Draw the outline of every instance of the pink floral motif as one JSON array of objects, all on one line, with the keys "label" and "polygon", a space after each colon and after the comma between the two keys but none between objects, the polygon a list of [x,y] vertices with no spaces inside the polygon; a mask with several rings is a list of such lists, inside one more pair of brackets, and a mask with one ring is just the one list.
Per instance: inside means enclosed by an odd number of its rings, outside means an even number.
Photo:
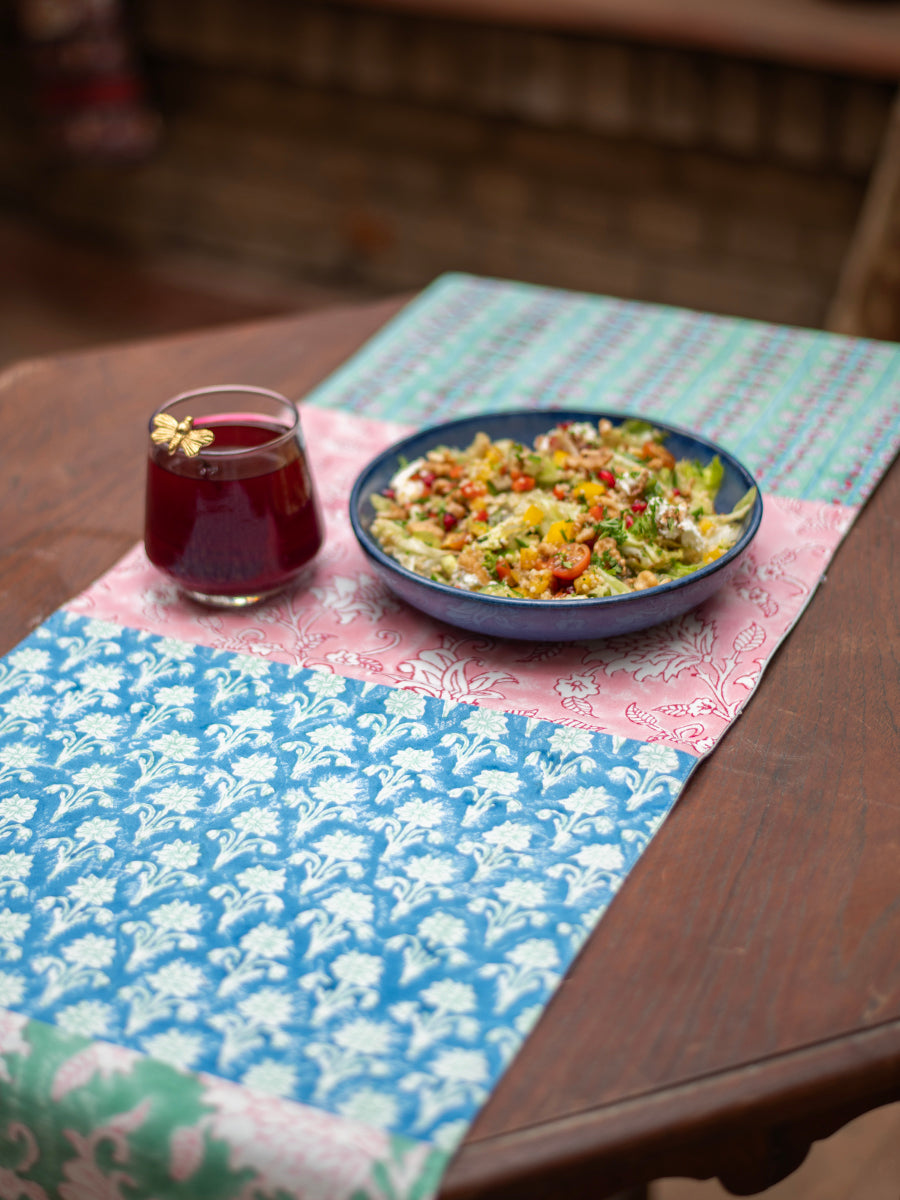
[{"label": "pink floral motif", "polygon": [[297,589],[252,611],[211,613],[183,601],[137,548],[67,607],[72,610],[202,644],[303,666],[322,667],[353,677],[510,712],[518,712],[615,735],[662,742],[696,755],[707,753],[748,700],[772,654],[804,608],[859,508],[766,495],[761,530],[740,568],[719,593],[691,614],[637,634],[598,642],[529,644],[457,634],[399,602],[370,572],[350,528],[345,506],[355,477],[372,455],[405,433],[405,427],[309,407],[302,413],[313,469],[320,486],[327,531],[326,546]]},{"label": "pink floral motif", "polygon": [[175,1181],[183,1182],[190,1178],[202,1164],[206,1152],[205,1138],[202,1130],[195,1126],[185,1127],[175,1129],[170,1140],[170,1174]]},{"label": "pink floral motif", "polygon": [[[350,1119],[247,1088],[213,1076],[203,1075],[205,1103],[216,1111],[205,1123],[210,1134],[227,1142],[230,1148],[229,1164],[234,1171],[249,1167],[258,1172],[246,1196],[274,1193],[278,1189],[301,1200],[298,1181],[302,1181],[302,1200],[328,1200],[363,1190],[375,1163],[391,1158],[390,1137],[379,1130]],[[421,1165],[433,1147],[424,1143],[409,1153]]]},{"label": "pink floral motif", "polygon": [[39,1161],[40,1155],[37,1139],[31,1129],[19,1122],[12,1122],[6,1128],[5,1135],[8,1140],[22,1143],[23,1152],[21,1160],[16,1167],[0,1166],[0,1200],[48,1200],[46,1190],[35,1182],[21,1179],[18,1172],[27,1172]]},{"label": "pink floral motif", "polygon": [[90,1082],[97,1073],[105,1080],[116,1073],[127,1074],[133,1070],[135,1063],[141,1059],[141,1055],[135,1051],[106,1042],[95,1042],[72,1056],[58,1070],[51,1085],[51,1095],[54,1100],[59,1100],[73,1090]]},{"label": "pink floral motif", "polygon": [[[125,1186],[134,1187],[134,1180],[126,1171],[114,1170],[108,1173],[96,1161],[98,1151],[102,1143],[111,1143],[113,1162],[124,1164],[128,1162],[130,1150],[127,1136],[134,1126],[132,1122],[127,1122],[122,1128],[104,1127],[96,1130],[86,1137],[71,1129],[63,1131],[76,1152],[76,1157],[67,1159],[63,1164],[63,1171],[67,1181],[58,1185],[59,1200],[125,1200],[121,1188]],[[141,1105],[142,1112],[140,1124],[149,1110],[149,1105]]]}]

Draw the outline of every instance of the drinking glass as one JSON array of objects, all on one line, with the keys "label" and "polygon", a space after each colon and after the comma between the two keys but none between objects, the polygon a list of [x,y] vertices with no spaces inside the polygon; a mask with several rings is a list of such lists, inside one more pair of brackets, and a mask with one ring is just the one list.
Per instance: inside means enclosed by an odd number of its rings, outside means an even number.
[{"label": "drinking glass", "polygon": [[145,545],[149,560],[172,579],[188,597],[210,606],[240,607],[254,604],[288,587],[317,552],[323,541],[322,523],[306,453],[296,406],[276,392],[253,386],[221,385],[182,393],[160,407],[151,417],[146,490]]}]

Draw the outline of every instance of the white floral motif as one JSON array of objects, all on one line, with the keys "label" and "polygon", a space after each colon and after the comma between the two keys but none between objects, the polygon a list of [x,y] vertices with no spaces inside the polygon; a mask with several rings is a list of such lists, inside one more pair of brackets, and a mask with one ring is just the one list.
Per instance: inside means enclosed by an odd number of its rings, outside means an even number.
[{"label": "white floral motif", "polygon": [[370,895],[366,891],[342,888],[323,898],[320,908],[307,908],[296,917],[296,925],[307,928],[309,939],[305,957],[311,961],[315,961],[333,946],[348,939],[352,936],[359,942],[369,942],[374,935],[373,922],[374,904]]},{"label": "white floral motif", "polygon": [[440,801],[415,798],[399,805],[392,816],[378,816],[371,821],[371,828],[385,832],[386,843],[382,857],[388,858],[405,852],[412,846],[427,840],[430,844],[439,844],[445,839],[439,830],[449,816],[446,806]]},{"label": "white floral motif", "polygon": [[435,790],[438,786],[433,774],[437,764],[434,750],[406,747],[396,751],[391,755],[390,763],[373,764],[365,768],[365,775],[376,776],[381,780],[381,786],[373,798],[375,804],[383,804],[393,800],[397,794],[414,786]]},{"label": "white floral motif", "polygon": [[116,894],[117,884],[114,879],[89,873],[80,877],[66,888],[66,895],[48,896],[41,897],[37,902],[38,911],[49,914],[50,922],[44,936],[48,942],[69,931],[77,924],[89,921],[96,925],[108,925],[115,919],[110,905]]},{"label": "white floral motif", "polygon": [[243,1083],[252,1090],[273,1096],[289,1097],[293,1095],[296,1085],[296,1071],[287,1064],[271,1059],[264,1059],[247,1070],[243,1077]]},{"label": "white floral motif", "polygon": [[304,878],[299,882],[299,892],[306,894],[328,885],[338,876],[344,875],[352,879],[360,879],[364,872],[363,861],[370,843],[364,836],[343,831],[338,831],[321,837],[314,845],[312,849],[299,851],[291,856],[291,863],[305,866]]},{"label": "white floral motif", "polygon": [[330,775],[310,787],[311,796],[301,789],[292,789],[284,793],[284,801],[287,806],[296,810],[297,815],[291,836],[291,841],[300,841],[315,827],[334,818],[346,819],[355,815],[357,802],[362,798],[362,783],[350,775],[342,776]]},{"label": "white floral motif", "polygon": [[0,799],[0,835],[11,833],[16,841],[27,841],[31,835],[31,830],[27,824],[34,817],[37,807],[37,801],[33,797],[16,794],[11,794]]},{"label": "white floral motif", "polygon": [[170,722],[173,718],[186,722],[191,720],[196,699],[196,692],[194,688],[186,685],[172,685],[157,688],[153,695],[153,702],[137,702],[131,711],[136,713],[140,712],[144,713],[138,726],[138,733],[142,734],[153,728]]},{"label": "white floral motif", "polygon": [[553,941],[546,938],[531,938],[517,943],[506,955],[504,963],[489,963],[479,969],[479,975],[496,980],[495,1011],[499,1013],[507,1010],[525,994],[538,988],[552,987],[560,969],[559,953]]},{"label": "white floral motif", "polygon": [[462,819],[462,825],[475,825],[482,821],[497,802],[503,802],[508,813],[521,809],[521,802],[518,797],[522,790],[522,779],[518,772],[494,769],[485,769],[475,776],[472,784],[464,787],[451,789],[450,796],[454,798],[471,796]]},{"label": "white floral motif", "polygon": [[374,730],[369,739],[369,752],[379,752],[392,741],[402,738],[413,738],[418,739],[427,736],[427,726],[421,720],[427,707],[423,696],[399,688],[387,696],[384,703],[384,712],[371,712],[363,714],[360,720],[360,726]]},{"label": "white floral motif", "polygon": [[153,861],[134,859],[126,864],[126,871],[137,877],[137,886],[132,895],[133,904],[140,903],[153,893],[174,886],[185,888],[196,886],[200,882],[199,877],[189,870],[200,862],[199,846],[195,843],[175,839],[154,851]]},{"label": "white floral motif", "polygon": [[612,891],[617,890],[624,877],[625,859],[619,845],[593,844],[581,848],[576,854],[573,861],[555,863],[547,872],[551,878],[568,880],[567,902],[572,903],[603,883]]},{"label": "white floral motif", "polygon": [[492,945],[509,933],[531,926],[540,927],[546,923],[547,917],[544,907],[547,899],[546,888],[542,882],[523,879],[511,879],[503,883],[497,890],[495,896],[485,895],[475,897],[470,903],[471,911],[485,915],[487,923],[485,935],[485,945]]},{"label": "white floral motif", "polygon": [[128,1006],[125,1034],[135,1035],[157,1020],[172,1019],[184,1025],[191,1025],[197,1018],[199,1007],[196,997],[203,994],[208,987],[208,980],[200,967],[182,958],[170,961],[139,982],[121,989],[120,996]]},{"label": "white floral motif", "polygon": [[150,911],[148,921],[128,921],[121,924],[121,931],[134,939],[134,949],[125,964],[125,970],[131,972],[143,970],[146,964],[160,955],[176,949],[191,950],[200,945],[200,939],[197,935],[204,924],[203,910],[199,904],[175,899]]},{"label": "white floral motif", "polygon": [[456,761],[453,770],[455,775],[464,775],[469,771],[473,762],[487,757],[494,761],[512,762],[513,756],[505,741],[508,734],[508,723],[505,715],[488,709],[476,709],[474,713],[462,722],[466,733],[457,732],[446,734],[441,738],[441,745],[451,750]]},{"label": "white floral motif", "polygon": [[222,905],[224,910],[217,925],[221,931],[239,918],[260,907],[273,914],[281,912],[285,905],[279,894],[286,887],[286,874],[284,869],[270,869],[259,866],[252,866],[237,874],[235,883],[221,883],[210,889],[210,896]]},{"label": "white floral motif", "polygon": [[482,1104],[487,1095],[490,1075],[487,1058],[481,1050],[452,1048],[439,1051],[423,1071],[412,1073],[400,1081],[400,1089],[417,1093],[418,1110],[414,1128],[418,1130],[425,1129],[454,1109]]},{"label": "white floral motif", "polygon": [[120,777],[120,771],[111,766],[94,762],[71,773],[71,783],[53,784],[47,787],[47,793],[58,797],[58,803],[50,819],[54,822],[58,821],[75,808],[87,807],[93,802],[108,808],[114,804],[110,792],[115,789]]},{"label": "white floral motif", "polygon": [[477,1010],[477,995],[471,984],[453,979],[440,979],[420,992],[420,1003],[408,1001],[393,1005],[389,1011],[396,1021],[410,1027],[406,1053],[411,1058],[417,1058],[439,1041],[474,1041],[480,1033],[480,1022],[470,1014]]},{"label": "white floral motif", "polygon": [[2,908],[0,912],[0,947],[6,960],[13,961],[21,958],[23,951],[21,943],[25,937],[31,923],[31,918],[29,914],[14,911],[8,908]]},{"label": "white floral motif", "polygon": [[275,716],[270,710],[260,707],[248,706],[232,713],[228,723],[219,723],[208,726],[205,731],[206,735],[216,739],[216,746],[213,752],[214,756],[218,758],[232,751],[235,747],[248,742],[258,747],[265,745],[271,741],[270,728]]},{"label": "white floral motif", "polygon": [[199,1057],[202,1050],[202,1039],[195,1034],[190,1034],[178,1029],[172,1029],[145,1039],[142,1045],[147,1054],[182,1070],[189,1070]]},{"label": "white floral motif", "polygon": [[278,773],[278,759],[272,754],[255,753],[241,756],[232,762],[229,771],[217,766],[207,773],[206,783],[217,786],[218,797],[214,812],[219,813],[234,805],[258,797],[272,796],[275,790],[270,782]]},{"label": "white floral motif", "polygon": [[673,800],[678,795],[683,782],[675,773],[680,765],[677,755],[671,747],[647,745],[640,748],[635,757],[640,771],[621,765],[610,770],[610,779],[617,783],[627,782],[630,792],[626,806],[630,812],[658,798],[666,789]]},{"label": "white floral motif", "polygon": [[465,839],[459,843],[459,851],[473,858],[477,865],[472,879],[478,880],[515,863],[527,868],[533,863],[533,857],[523,852],[530,846],[533,831],[528,825],[519,822],[507,821],[485,830],[478,841]]},{"label": "white floral motif", "polygon": [[223,1035],[218,1057],[219,1069],[225,1068],[237,1060],[257,1051],[268,1042],[273,1048],[282,1048],[290,1044],[286,1029],[294,1018],[295,1001],[288,993],[276,988],[264,986],[238,1002],[236,1008],[228,1008],[210,1018],[209,1024]]},{"label": "white floral motif", "polygon": [[25,744],[14,744],[3,747],[0,751],[0,782],[15,776],[23,782],[33,782],[35,777],[30,768],[37,764],[40,756],[38,747]]},{"label": "white floral motif", "polygon": [[515,682],[515,678],[505,670],[485,668],[482,659],[472,654],[473,639],[444,635],[437,646],[421,650],[418,655],[400,662],[397,668],[399,681],[429,695],[470,703],[502,697],[501,686]]},{"label": "white floral motif", "polygon": [[110,1004],[94,1000],[84,1000],[63,1009],[56,1015],[56,1024],[66,1032],[89,1038],[108,1037],[113,1018],[113,1008]]},{"label": "white floral motif", "polygon": [[[556,830],[553,846],[558,849],[568,844],[576,837],[590,830],[599,835],[610,835],[614,829],[614,821],[606,815],[614,806],[613,796],[602,786],[582,786],[556,799],[553,803],[566,811],[564,815],[557,807],[541,809],[537,814],[540,820],[551,820]],[[677,756],[673,755],[677,767]]]},{"label": "white floral motif", "polygon": [[46,697],[24,693],[16,693],[0,707],[7,715],[0,720],[0,735],[7,734],[17,731],[28,734],[39,732],[38,719],[42,717],[48,706],[49,702]]},{"label": "white floral motif", "polygon": [[197,811],[201,805],[201,793],[197,788],[174,782],[159,788],[149,797],[136,802],[126,808],[126,813],[138,815],[139,827],[134,835],[137,842],[145,841],[161,832],[174,829],[191,830],[197,822],[189,814]]},{"label": "white floral motif", "polygon": [[22,975],[10,972],[0,971],[0,1006],[10,1008],[20,1004],[25,993],[26,982]]},{"label": "white floral motif", "polygon": [[337,1013],[349,1007],[372,1008],[377,1004],[379,997],[378,986],[384,970],[384,963],[380,955],[370,954],[355,950],[348,950],[336,957],[331,964],[330,976],[317,971],[299,982],[305,987],[312,988],[315,1000],[310,1022],[314,1025],[321,1025],[332,1020]]},{"label": "white floral motif", "polygon": [[104,969],[112,965],[115,957],[115,939],[94,934],[88,934],[62,946],[62,957],[46,955],[36,956],[33,961],[34,969],[47,981],[37,1004],[42,1007],[56,1003],[64,992],[84,986],[98,986],[109,982],[109,978]]},{"label": "white floral motif", "polygon": [[343,767],[350,767],[352,760],[345,752],[353,748],[355,740],[352,731],[345,726],[331,723],[310,730],[305,740],[283,742],[280,749],[295,751],[295,758],[290,777],[295,779],[300,778],[325,764]]},{"label": "white floral motif", "polygon": [[206,829],[207,837],[219,843],[219,850],[213,863],[213,870],[217,870],[226,863],[245,853],[276,854],[279,845],[273,838],[278,835],[280,823],[278,814],[268,807],[253,806],[233,816],[230,829]]},{"label": "white floral motif", "polygon": [[371,1078],[389,1075],[391,1066],[387,1058],[391,1051],[395,1036],[392,1026],[387,1021],[377,1021],[366,1018],[355,1018],[338,1027],[327,1041],[311,1041],[303,1051],[319,1067],[314,1096],[324,1102],[334,1090],[354,1078]]},{"label": "white floral motif", "polygon": [[76,829],[73,837],[54,838],[46,839],[46,847],[56,849],[56,861],[50,874],[51,878],[70,869],[76,862],[82,864],[93,861],[102,862],[112,859],[115,853],[114,848],[106,844],[119,836],[120,826],[118,820],[94,817],[81,823]]},{"label": "white floral motif", "polygon": [[262,922],[246,932],[240,939],[238,945],[213,949],[209,955],[210,962],[223,969],[225,973],[218,989],[218,994],[224,997],[264,979],[274,982],[285,979],[288,968],[279,960],[289,956],[292,949],[292,939],[285,929],[267,922]]},{"label": "white floral motif", "polygon": [[404,875],[389,875],[381,866],[375,880],[376,886],[390,891],[396,900],[391,916],[397,918],[406,915],[414,908],[437,899],[449,899],[452,894],[451,888],[447,886],[456,878],[458,869],[456,861],[452,857],[427,854],[408,858],[401,864]]}]

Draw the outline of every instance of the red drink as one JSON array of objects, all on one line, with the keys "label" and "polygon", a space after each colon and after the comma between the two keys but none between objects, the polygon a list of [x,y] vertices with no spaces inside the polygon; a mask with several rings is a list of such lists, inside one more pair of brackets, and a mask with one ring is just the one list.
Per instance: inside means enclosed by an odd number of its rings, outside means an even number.
[{"label": "red drink", "polygon": [[[321,522],[296,417],[291,427],[267,413],[214,413],[204,416],[196,393],[174,408],[172,404],[163,410],[181,420],[185,406],[202,414],[194,419],[195,427],[211,430],[215,441],[192,457],[166,444],[151,444],[148,462],[145,543],[148,558],[192,597],[214,604],[237,605],[252,603],[289,585],[322,544]],[[214,397],[221,407],[221,392]]]}]

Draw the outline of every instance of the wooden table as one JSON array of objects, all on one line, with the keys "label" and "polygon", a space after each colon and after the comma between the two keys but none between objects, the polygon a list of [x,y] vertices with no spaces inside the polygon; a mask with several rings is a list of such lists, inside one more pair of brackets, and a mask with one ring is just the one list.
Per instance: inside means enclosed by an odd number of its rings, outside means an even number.
[{"label": "wooden table", "polygon": [[[794,632],[777,654],[749,707],[690,783],[471,1131],[445,1179],[445,1199],[603,1196],[660,1176],[715,1176],[743,1195],[769,1186],[799,1165],[810,1144],[868,1109],[900,1098],[900,607],[897,603],[900,468],[895,464],[865,509]],[[4,652],[122,555],[141,535],[145,419],[160,401],[181,390],[218,382],[251,382],[301,397],[399,309],[400,300],[23,363],[0,374],[3,518],[0,648]]]}]

